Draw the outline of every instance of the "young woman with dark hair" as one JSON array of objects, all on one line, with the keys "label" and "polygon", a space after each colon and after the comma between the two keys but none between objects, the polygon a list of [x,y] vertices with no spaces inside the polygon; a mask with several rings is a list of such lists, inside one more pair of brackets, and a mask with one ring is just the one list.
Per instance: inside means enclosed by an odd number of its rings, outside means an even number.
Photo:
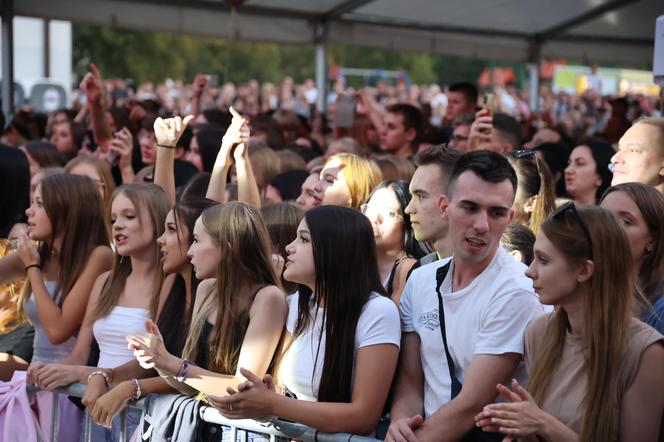
[{"label": "young woman with dark hair", "polygon": [[371,222],[375,239],[379,273],[387,294],[398,304],[401,293],[405,285],[408,274],[417,260],[429,253],[429,249],[415,239],[409,215],[404,212],[411,199],[411,195],[408,189],[408,183],[400,180],[388,180],[380,183],[372,192],[367,202],[360,207],[362,212]]},{"label": "young woman with dark hair", "polygon": [[30,175],[33,176],[41,169],[49,167],[62,167],[65,165],[66,161],[65,157],[58,151],[55,145],[49,142],[38,140],[30,141],[20,147],[20,149],[26,153],[30,166]]},{"label": "young woman with dark hair", "polygon": [[[104,219],[101,199],[92,181],[85,177],[60,174],[44,178],[37,187],[31,206],[27,209],[28,221],[28,232],[19,242],[18,251],[11,253],[0,260],[0,284],[28,276],[19,300],[18,319],[27,316],[34,325],[36,331],[33,360],[37,362],[54,362],[69,355],[74,345],[74,336],[82,321],[94,281],[99,275],[111,267],[112,255]],[[39,241],[39,246],[35,246],[33,241]]]},{"label": "young woman with dark hair", "polygon": [[542,225],[534,246],[534,260],[525,274],[531,278],[542,303],[556,306],[555,311],[532,321],[526,329],[524,360],[528,375],[528,392],[516,381],[512,382],[513,392],[499,383],[497,391],[509,401],[489,405],[474,418],[485,431],[498,431],[511,438],[534,438],[552,441],[657,441],[664,407],[664,384],[661,379],[661,369],[664,364],[664,337],[651,327],[633,317],[636,281],[629,242],[623,228],[609,211],[593,206],[576,207],[574,203],[567,203],[556,211]]},{"label": "young woman with dark hair", "polygon": [[584,144],[576,146],[570,153],[568,164],[564,174],[566,190],[573,200],[581,204],[597,204],[606,189],[611,185],[612,173],[609,169],[610,161],[615,152],[611,145],[597,141],[589,141]]},{"label": "young woman with dark hair", "polygon": [[[75,382],[87,383],[101,380],[108,385],[112,382],[114,368],[133,360],[133,353],[127,349],[123,336],[128,333],[139,333],[143,331],[146,319],[155,318],[173,280],[165,280],[159,261],[159,252],[156,240],[163,232],[165,216],[168,210],[168,201],[162,189],[154,184],[134,183],[120,186],[111,197],[109,210],[116,253],[116,259],[112,270],[99,276],[92,290],[85,318],[77,337],[75,346],[70,355],[56,363],[35,368],[35,379],[41,387],[48,390]],[[112,437],[115,441],[119,436],[120,423],[118,418],[113,424],[113,430],[106,430],[95,425],[92,429],[93,440]],[[93,337],[99,345],[100,352],[97,367],[86,366],[90,354]],[[134,409],[127,415],[130,433],[138,423],[140,411]],[[111,426],[110,420],[105,426]]]},{"label": "young woman with dark hair", "polygon": [[[2,358],[2,376],[16,384],[37,382],[37,370],[45,363],[56,362],[68,356],[74,347],[75,337],[83,319],[94,282],[100,274],[111,268],[112,255],[100,196],[91,180],[85,177],[60,174],[45,178],[38,184],[31,204],[26,212],[28,216],[28,230],[26,235],[20,239],[18,251],[11,253],[0,260],[0,284],[27,277],[16,306],[14,320],[19,324],[29,319],[35,330],[32,361],[26,376],[17,371],[25,368],[25,363],[16,365],[17,361],[13,358]],[[80,414],[64,395],[59,398],[61,430],[57,439],[79,434],[76,422],[81,418]],[[5,420],[5,432],[12,432],[11,425],[17,422]]]},{"label": "young woman with dark hair", "polygon": [[86,127],[79,123],[71,121],[66,121],[53,126],[53,131],[49,140],[54,145],[60,153],[68,159],[74,158],[78,153],[82,146],[86,132]]},{"label": "young woman with dark hair", "polygon": [[305,211],[298,204],[291,202],[283,202],[281,203],[271,204],[261,207],[261,213],[268,231],[272,245],[273,261],[275,268],[277,274],[280,278],[282,286],[288,295],[297,291],[297,284],[285,280],[283,276],[283,272],[288,253],[285,249],[297,234],[297,228],[299,224],[304,217]]},{"label": "young woman with dark hair", "polygon": [[284,275],[286,279],[301,284],[300,292],[289,298],[289,312],[286,326],[289,338],[279,369],[278,382],[291,393],[290,397],[277,394],[271,377],[242,370],[248,380],[229,396],[209,398],[228,418],[253,418],[274,416],[302,423],[324,432],[342,432],[368,435],[376,427],[388,394],[397,362],[400,342],[400,327],[397,307],[384,293],[378,270],[373,230],[368,220],[355,210],[336,206],[323,206],[309,210],[298,228],[297,238],[286,248],[289,254]]}]

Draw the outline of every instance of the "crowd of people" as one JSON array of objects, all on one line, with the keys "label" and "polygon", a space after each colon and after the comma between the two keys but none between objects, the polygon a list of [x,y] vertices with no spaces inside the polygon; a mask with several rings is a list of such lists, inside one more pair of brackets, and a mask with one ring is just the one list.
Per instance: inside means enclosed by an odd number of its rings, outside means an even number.
[{"label": "crowd of people", "polygon": [[[530,109],[514,85],[481,94],[471,81],[444,86],[384,85],[353,90],[338,82],[327,100],[330,112],[317,112],[314,82],[212,86],[209,76],[198,75],[190,86],[177,81],[131,88],[122,80],[105,80],[92,64],[71,107],[43,115],[22,106],[3,130],[0,148],[0,238],[0,404],[1,440],[46,440],[54,389],[78,383],[87,385],[79,402],[59,394],[58,441],[81,440],[83,411],[90,415],[92,441],[120,441],[120,412],[126,408],[127,433],[139,440],[230,440],[231,430],[198,419],[202,405],[214,406],[226,418],[295,421],[322,431],[369,435],[391,442],[536,440],[559,441],[658,441],[664,435],[664,122],[652,97],[604,97],[591,89],[580,96],[543,94],[538,111]],[[142,410],[130,405],[145,397]],[[42,391],[28,394],[30,384]]]}]

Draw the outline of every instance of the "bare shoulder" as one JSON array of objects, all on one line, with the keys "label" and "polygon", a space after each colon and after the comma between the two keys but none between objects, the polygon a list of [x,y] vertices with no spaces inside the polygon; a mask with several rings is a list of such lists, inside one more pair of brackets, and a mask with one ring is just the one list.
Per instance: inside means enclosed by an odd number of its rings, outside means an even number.
[{"label": "bare shoulder", "polygon": [[400,278],[405,278],[417,261],[416,259],[412,258],[403,258],[399,263],[396,270],[397,274]]},{"label": "bare shoulder", "polygon": [[197,287],[196,296],[198,299],[199,295],[203,295],[203,296],[211,291],[214,286],[216,282],[216,278],[209,278],[211,279],[206,279],[201,281]]},{"label": "bare shoulder", "polygon": [[94,260],[97,261],[105,266],[112,266],[114,258],[114,254],[112,250],[109,246],[99,245],[93,249],[90,255],[90,260]]},{"label": "bare shoulder", "polygon": [[286,296],[284,292],[278,287],[274,285],[269,285],[259,290],[256,294],[251,310],[255,310],[257,308],[264,308],[271,309],[276,312],[279,311],[286,311],[288,307]]}]

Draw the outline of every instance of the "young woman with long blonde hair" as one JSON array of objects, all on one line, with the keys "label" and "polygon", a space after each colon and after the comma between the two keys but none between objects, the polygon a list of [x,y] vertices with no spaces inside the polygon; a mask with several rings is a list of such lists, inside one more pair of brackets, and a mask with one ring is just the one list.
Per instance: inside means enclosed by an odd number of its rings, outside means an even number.
[{"label": "young woman with long blonde hair", "polygon": [[274,357],[281,339],[288,309],[285,295],[281,289],[272,264],[270,239],[258,209],[237,201],[213,206],[205,210],[194,226],[194,241],[188,252],[197,278],[203,280],[198,287],[189,332],[181,358],[167,351],[159,329],[154,323],[149,323],[145,333],[127,338],[142,366],[155,369],[171,385],[184,394],[194,396],[198,391],[207,394],[223,394],[227,387],[236,388],[245,379],[240,371],[243,367],[263,377],[275,363]]}]

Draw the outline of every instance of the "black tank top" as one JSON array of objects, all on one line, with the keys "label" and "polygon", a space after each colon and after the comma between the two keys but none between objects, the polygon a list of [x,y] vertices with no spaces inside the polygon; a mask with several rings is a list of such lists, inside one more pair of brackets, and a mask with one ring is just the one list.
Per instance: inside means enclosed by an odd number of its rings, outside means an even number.
[{"label": "black tank top", "polygon": [[195,363],[200,367],[208,368],[209,359],[209,340],[211,332],[213,328],[213,324],[206,320],[203,325],[199,339],[197,345],[197,355]]}]

